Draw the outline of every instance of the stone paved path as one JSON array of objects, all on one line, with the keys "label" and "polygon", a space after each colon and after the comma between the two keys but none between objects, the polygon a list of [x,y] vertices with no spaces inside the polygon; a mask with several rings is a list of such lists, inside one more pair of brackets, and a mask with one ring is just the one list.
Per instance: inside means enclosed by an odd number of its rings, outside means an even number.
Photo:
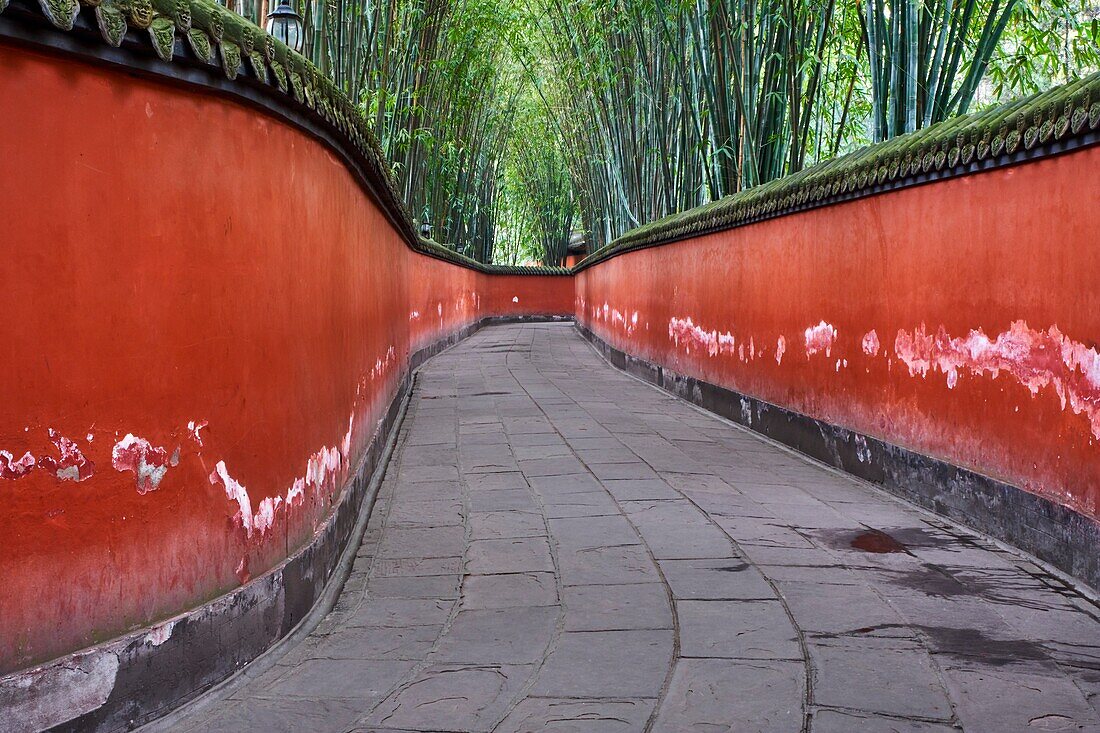
[{"label": "stone paved path", "polygon": [[1029,561],[723,422],[608,367],[567,323],[487,328],[423,368],[398,447],[353,574],[332,614],[276,667],[187,728],[194,731],[781,731],[829,733],[908,731],[1100,731],[1100,629],[1097,606]]}]

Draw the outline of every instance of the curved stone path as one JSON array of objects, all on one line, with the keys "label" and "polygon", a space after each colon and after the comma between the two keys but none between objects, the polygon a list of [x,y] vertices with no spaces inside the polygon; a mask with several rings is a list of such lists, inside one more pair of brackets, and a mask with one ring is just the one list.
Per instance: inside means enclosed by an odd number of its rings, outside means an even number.
[{"label": "curved stone path", "polygon": [[333,613],[271,670],[182,729],[194,731],[682,731],[793,732],[1100,731],[1100,629],[1097,606],[1031,562],[845,476],[799,457],[611,369],[566,323],[491,327],[432,360],[421,370],[402,436],[354,570]]}]

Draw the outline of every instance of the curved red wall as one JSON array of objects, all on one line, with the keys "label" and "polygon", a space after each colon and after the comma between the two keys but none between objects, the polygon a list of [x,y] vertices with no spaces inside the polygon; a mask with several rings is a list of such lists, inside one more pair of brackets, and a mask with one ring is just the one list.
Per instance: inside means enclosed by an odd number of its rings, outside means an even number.
[{"label": "curved red wall", "polygon": [[400,385],[410,354],[489,316],[573,314],[612,346],[681,372],[1021,486],[1097,519],[1100,488],[1100,292],[1100,253],[1096,248],[1099,148],[867,198],[616,257],[579,272],[575,278],[487,275],[412,252],[333,152],[307,134],[249,107],[203,92],[0,44],[0,96],[10,110],[0,142],[1,240],[0,478],[5,524],[0,536],[0,672],[22,668],[195,607],[279,564],[321,526]]},{"label": "curved red wall", "polygon": [[578,319],[614,348],[715,384],[1001,479],[1097,519],[1100,495],[1100,248],[1096,247],[1100,208],[1100,146],[1074,153],[835,205],[668,245],[623,254],[577,273]]},{"label": "curved red wall", "polygon": [[198,605],[277,564],[309,539],[324,520],[396,391],[412,352],[487,316],[572,313],[571,277],[490,276],[412,252],[333,152],[303,132],[232,100],[0,44],[0,96],[8,112],[0,142],[0,179],[7,183],[0,202],[2,350],[0,377],[0,486],[5,524],[0,536],[0,672],[16,669],[98,642]]}]

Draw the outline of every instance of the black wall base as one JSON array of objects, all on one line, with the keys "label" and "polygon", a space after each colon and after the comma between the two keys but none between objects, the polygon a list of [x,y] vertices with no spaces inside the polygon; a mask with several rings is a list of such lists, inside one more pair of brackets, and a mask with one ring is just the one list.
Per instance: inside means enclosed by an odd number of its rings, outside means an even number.
[{"label": "black wall base", "polygon": [[384,447],[400,415],[401,402],[412,386],[411,372],[435,355],[488,325],[505,322],[571,320],[560,316],[485,318],[411,354],[408,368],[378,430],[341,495],[333,514],[309,543],[275,569],[173,620],[49,662],[35,668],[0,677],[0,730],[10,733],[25,731],[124,731],[142,725],[189,701],[232,675],[288,634],[305,618],[332,577],[354,528],[363,502],[374,501],[368,494],[374,472],[383,470]]},{"label": "black wall base", "polygon": [[723,387],[680,374],[614,348],[579,323],[576,329],[613,365],[683,399],[791,447],[819,461],[876,484],[905,499],[1028,552],[1095,589],[1100,589],[1100,524],[1050,500],[1001,481],[901,447],[864,434],[826,423]]}]

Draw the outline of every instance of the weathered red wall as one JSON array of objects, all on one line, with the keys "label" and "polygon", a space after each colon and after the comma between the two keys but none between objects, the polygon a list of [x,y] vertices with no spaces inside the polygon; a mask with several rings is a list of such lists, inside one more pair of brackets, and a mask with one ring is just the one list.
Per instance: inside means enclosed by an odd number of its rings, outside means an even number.
[{"label": "weathered red wall", "polygon": [[[485,316],[572,312],[573,294],[570,277],[491,277],[410,251],[336,156],[313,138],[272,118],[224,98],[0,44],[0,95],[6,111],[0,143],[0,242],[0,330],[0,492],[4,508],[0,544],[0,672],[48,659],[200,604],[278,564],[321,525],[397,387],[411,352]],[[245,516],[226,493],[245,489],[252,511]],[[20,460],[28,451],[36,463],[29,471]],[[146,471],[164,476],[137,478],[144,458]]]},{"label": "weathered red wall", "polygon": [[[678,243],[625,254],[577,273],[578,318],[612,346],[684,373],[1005,480],[1097,518],[1100,485],[1100,263],[1097,233],[1100,222],[1100,146],[1073,154],[857,200]],[[824,348],[834,327],[836,340],[828,349]],[[777,360],[780,337],[786,352]]]}]

